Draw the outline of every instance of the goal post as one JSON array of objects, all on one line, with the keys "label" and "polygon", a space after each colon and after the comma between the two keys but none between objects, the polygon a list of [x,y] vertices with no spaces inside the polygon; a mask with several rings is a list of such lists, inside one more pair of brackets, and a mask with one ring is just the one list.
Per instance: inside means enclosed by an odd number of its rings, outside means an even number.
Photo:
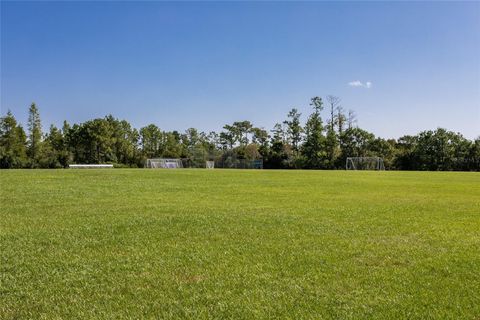
[{"label": "goal post", "polygon": [[173,159],[161,158],[157,158],[155,159],[147,159],[145,166],[147,168],[166,168],[168,169],[183,168],[183,164],[181,159]]},{"label": "goal post", "polygon": [[382,158],[378,157],[347,157],[346,162],[346,170],[385,170],[384,162]]},{"label": "goal post", "polygon": [[213,161],[206,161],[206,168],[209,169],[214,169],[215,166],[215,162]]}]

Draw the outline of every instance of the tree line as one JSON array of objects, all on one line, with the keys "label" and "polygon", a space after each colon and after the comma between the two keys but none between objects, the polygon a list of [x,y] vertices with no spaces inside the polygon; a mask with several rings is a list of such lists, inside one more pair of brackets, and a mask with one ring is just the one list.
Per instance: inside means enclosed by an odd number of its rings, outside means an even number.
[{"label": "tree line", "polygon": [[347,157],[377,156],[383,158],[386,170],[447,170],[480,171],[480,136],[473,141],[465,138],[460,134],[441,128],[421,132],[415,136],[406,135],[397,139],[383,139],[359,127],[354,111],[344,111],[339,97],[327,96],[324,103],[322,97],[315,97],[310,100],[311,112],[303,125],[300,112],[295,107],[289,111],[285,121],[276,123],[271,131],[255,126],[249,121],[238,121],[224,126],[222,131],[205,133],[191,127],[184,132],[161,130],[156,124],[150,124],[137,130],[128,121],[116,119],[111,115],[72,125],[65,121],[61,129],[51,124],[48,131],[43,133],[39,110],[35,103],[30,105],[26,132],[10,111],[0,118],[0,168],[63,168],[73,163],[112,163],[119,167],[143,167],[147,158],[180,158],[189,159],[194,163],[203,163],[207,160],[223,160],[230,158],[249,160],[262,159],[264,168],[305,169],[344,169]]}]

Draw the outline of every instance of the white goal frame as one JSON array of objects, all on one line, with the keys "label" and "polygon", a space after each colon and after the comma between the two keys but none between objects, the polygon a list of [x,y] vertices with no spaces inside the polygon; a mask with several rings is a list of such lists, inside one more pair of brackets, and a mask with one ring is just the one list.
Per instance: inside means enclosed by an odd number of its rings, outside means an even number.
[{"label": "white goal frame", "polygon": [[209,169],[214,169],[215,166],[215,162],[213,161],[206,161],[206,168]]},{"label": "white goal frame", "polygon": [[181,159],[157,158],[153,158],[155,159],[147,159],[145,166],[147,168],[159,168],[170,169],[183,168],[183,163]]},{"label": "white goal frame", "polygon": [[382,158],[378,157],[347,157],[346,162],[346,170],[385,170],[384,162]]}]

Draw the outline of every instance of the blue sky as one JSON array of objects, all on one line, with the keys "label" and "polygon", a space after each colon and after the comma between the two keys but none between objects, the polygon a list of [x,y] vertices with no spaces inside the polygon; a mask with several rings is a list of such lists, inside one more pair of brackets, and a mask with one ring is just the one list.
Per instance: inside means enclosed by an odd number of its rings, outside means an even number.
[{"label": "blue sky", "polygon": [[283,121],[292,106],[300,109],[304,121],[311,110],[308,104],[310,97],[332,94],[341,97],[344,108],[356,110],[360,127],[386,138],[395,137],[441,126],[473,138],[480,135],[480,3],[344,2],[335,3],[311,2],[207,2],[203,3],[123,2],[1,2],[1,111],[12,110],[18,119],[25,125],[28,105],[34,100],[39,106],[45,129],[52,123],[59,125],[64,121],[79,122],[109,114],[129,120],[136,128],[153,122],[165,130],[196,128],[207,131],[220,129],[224,124],[246,119],[269,130],[275,122]]}]

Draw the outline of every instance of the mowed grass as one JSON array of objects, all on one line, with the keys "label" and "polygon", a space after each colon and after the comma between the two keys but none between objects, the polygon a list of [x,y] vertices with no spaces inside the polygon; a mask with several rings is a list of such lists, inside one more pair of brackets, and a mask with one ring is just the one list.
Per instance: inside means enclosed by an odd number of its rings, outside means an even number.
[{"label": "mowed grass", "polygon": [[110,170],[39,170],[1,171],[0,252],[0,319],[136,319],[140,318],[235,319],[480,319],[480,173],[474,173],[209,170],[182,170],[114,169]]}]

